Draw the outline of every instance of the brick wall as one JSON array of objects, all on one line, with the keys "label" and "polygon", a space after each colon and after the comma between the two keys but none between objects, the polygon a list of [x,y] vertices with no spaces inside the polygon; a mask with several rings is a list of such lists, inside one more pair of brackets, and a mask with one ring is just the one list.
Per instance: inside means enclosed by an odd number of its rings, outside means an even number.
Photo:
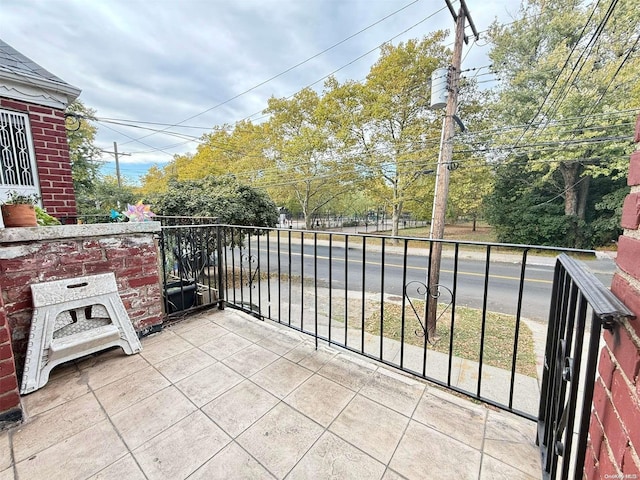
[{"label": "brick wall", "polygon": [[[161,228],[158,222],[135,223],[55,226],[49,227],[0,229],[0,296],[2,303],[0,310],[0,423],[5,408],[16,399],[15,389],[21,380],[33,311],[30,284],[79,276],[110,272],[115,274],[120,296],[136,331],[142,334],[160,326],[163,318],[161,289],[159,281],[157,249],[153,234]],[[10,360],[5,366],[4,360]]]},{"label": "brick wall", "polygon": [[20,399],[18,389],[17,379],[9,328],[1,295],[0,297],[0,427],[5,423],[9,424],[22,419],[22,412],[20,408]]},{"label": "brick wall", "polygon": [[[612,282],[611,290],[638,318],[626,321],[612,333],[605,331],[604,335],[605,345],[601,351],[598,370],[599,374],[595,385],[588,446],[584,472],[587,479],[615,478],[640,479],[640,270],[640,149],[631,156],[628,182],[631,187],[631,192],[624,202],[622,220],[623,233],[618,242],[617,264],[618,268]],[[640,117],[638,117],[635,134],[635,141],[640,144]]]},{"label": "brick wall", "polygon": [[43,206],[50,214],[58,217],[73,216],[77,213],[66,132],[64,114],[62,110],[4,98],[0,98],[0,108],[21,112],[29,115]]}]

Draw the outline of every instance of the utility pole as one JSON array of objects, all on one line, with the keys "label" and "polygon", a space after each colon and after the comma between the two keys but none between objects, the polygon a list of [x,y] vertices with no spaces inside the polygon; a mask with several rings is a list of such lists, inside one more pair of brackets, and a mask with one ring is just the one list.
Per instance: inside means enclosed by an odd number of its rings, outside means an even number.
[{"label": "utility pole", "polygon": [[[460,0],[460,6],[457,15],[450,0],[445,0],[454,20],[456,21],[454,51],[448,77],[448,94],[436,175],[436,182],[431,230],[431,239],[443,239],[444,234],[448,193],[453,152],[454,118],[457,110],[457,106],[463,42],[469,42],[464,33],[467,19],[477,40],[479,37],[469,13],[465,0]],[[428,288],[428,305],[426,323],[428,340],[434,338],[436,334],[437,306],[442,250],[442,242],[436,241],[432,245],[429,271]]]},{"label": "utility pole", "polygon": [[100,150],[101,152],[110,154],[114,155],[116,168],[116,175],[118,187],[120,188],[122,187],[121,182],[121,178],[119,160],[119,156],[131,156],[131,153],[119,153],[117,147],[117,142],[113,141],[113,151]]}]

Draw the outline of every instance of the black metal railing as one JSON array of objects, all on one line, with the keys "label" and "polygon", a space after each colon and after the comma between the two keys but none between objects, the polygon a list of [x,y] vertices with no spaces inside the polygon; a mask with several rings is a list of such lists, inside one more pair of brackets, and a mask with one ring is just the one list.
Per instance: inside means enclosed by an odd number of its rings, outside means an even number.
[{"label": "black metal railing", "polygon": [[[531,266],[530,253],[533,249],[554,253],[565,251],[588,252],[556,248],[453,241],[442,241],[444,252],[439,285],[429,286],[430,258],[435,240],[416,238],[218,225],[163,227],[161,239],[167,313],[174,315],[207,305],[230,306],[289,327],[331,344],[429,380],[435,383],[535,421],[538,413],[540,391],[536,365],[535,332],[546,329],[546,318],[551,297],[552,267]],[[438,302],[438,327],[435,335],[428,336],[425,326],[430,302]],[[203,301],[201,291],[215,290],[215,302]],[[508,255],[508,263],[500,262],[502,255]]]},{"label": "black metal railing", "polygon": [[165,312],[170,316],[174,314],[181,314],[192,309],[220,304],[219,294],[220,288],[220,274],[222,270],[218,269],[222,249],[218,242],[222,237],[219,233],[219,228],[213,225],[168,225],[162,227],[159,242],[163,281],[163,297]]},{"label": "black metal railing", "polygon": [[601,328],[612,330],[625,318],[633,318],[633,314],[590,272],[579,262],[565,255],[559,255],[555,268],[542,385],[538,424],[538,443],[540,447],[543,478],[550,479],[581,478],[585,457],[599,347]]}]

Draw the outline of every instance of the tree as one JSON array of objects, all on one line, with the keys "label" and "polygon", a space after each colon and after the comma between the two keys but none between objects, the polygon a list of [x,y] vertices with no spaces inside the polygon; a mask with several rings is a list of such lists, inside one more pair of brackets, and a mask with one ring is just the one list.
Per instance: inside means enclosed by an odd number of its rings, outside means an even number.
[{"label": "tree", "polygon": [[127,204],[133,204],[137,201],[133,185],[129,184],[126,179],[122,179],[120,186],[115,175],[100,175],[93,181],[90,192],[88,192],[79,200],[78,205],[80,212],[84,215],[108,215],[111,210],[121,211],[126,209]]},{"label": "tree", "polygon": [[389,44],[382,46],[380,59],[372,67],[364,83],[346,82],[341,86],[334,80],[328,82],[327,102],[328,116],[336,135],[341,140],[343,153],[355,163],[358,173],[366,180],[382,179],[389,194],[385,196],[392,209],[392,234],[397,235],[401,216],[406,203],[423,190],[426,175],[434,169],[439,143],[440,122],[436,114],[429,109],[430,87],[427,81],[434,69],[446,64],[451,53],[442,45],[446,32],[438,31],[420,40],[410,40],[396,46]]},{"label": "tree", "polygon": [[92,122],[95,118],[95,110],[85,106],[80,100],[76,100],[67,107],[66,113],[77,116],[78,121],[69,122],[73,125],[67,129],[67,135],[74,188],[79,207],[88,204],[88,198],[92,193],[95,182],[98,177],[101,164],[99,159],[100,151],[94,144],[97,129]]},{"label": "tree", "polygon": [[267,126],[270,145],[270,152],[275,168],[265,173],[263,181],[278,201],[285,205],[292,197],[297,202],[304,217],[306,229],[312,228],[313,217],[335,199],[349,191],[354,178],[352,166],[338,152],[332,135],[321,107],[322,101],[319,95],[311,89],[307,88],[297,93],[290,99],[281,99],[271,98],[265,113],[272,114]]},{"label": "tree", "polygon": [[[640,12],[633,0],[622,0],[616,3],[594,2],[587,4],[577,0],[559,0],[553,3],[542,0],[528,0],[523,3],[517,21],[504,26],[494,25],[490,32],[492,47],[490,56],[502,82],[498,94],[498,100],[493,106],[493,117],[507,128],[494,141],[493,149],[507,165],[525,164],[526,170],[535,173],[522,195],[530,196],[537,192],[548,191],[548,198],[541,200],[550,204],[562,204],[562,211],[548,210],[542,215],[531,215],[532,221],[568,225],[569,234],[560,237],[560,244],[575,246],[589,244],[592,233],[589,223],[595,203],[593,195],[606,195],[619,187],[619,178],[625,176],[627,159],[632,147],[628,139],[631,114],[623,115],[638,98],[638,90],[632,78],[640,63],[634,54],[640,30]],[[546,219],[544,215],[564,215],[558,222]],[[600,177],[598,192],[591,190],[594,179]],[[498,181],[510,181],[507,175],[498,175]],[[503,209],[514,206],[503,204]]]},{"label": "tree", "polygon": [[272,227],[276,226],[278,219],[278,212],[274,203],[264,191],[242,184],[231,176],[209,176],[202,179],[190,180],[170,180],[167,191],[159,195],[153,207],[155,213],[163,215],[198,216],[217,217],[219,222],[225,224]]}]

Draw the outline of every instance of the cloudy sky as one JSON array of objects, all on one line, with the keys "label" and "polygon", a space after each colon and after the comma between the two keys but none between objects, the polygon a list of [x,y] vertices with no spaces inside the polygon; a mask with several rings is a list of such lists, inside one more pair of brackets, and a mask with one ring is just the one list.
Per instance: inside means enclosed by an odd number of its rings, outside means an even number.
[{"label": "cloudy sky", "polygon": [[[97,143],[100,148],[111,151],[116,140],[119,151],[132,154],[121,158],[121,173],[135,182],[153,163],[161,164],[170,160],[174,154],[194,151],[197,144],[189,139],[116,124],[134,122],[140,126],[198,137],[214,125],[230,124],[248,117],[258,120],[270,96],[286,97],[315,82],[315,88],[322,88],[322,78],[332,73],[341,81],[363,79],[378,56],[377,46],[388,41],[395,43],[411,38],[417,38],[439,29],[453,30],[453,20],[443,0],[46,0],[0,0],[0,38],[34,61],[82,91],[81,98],[86,105],[95,109],[100,120]],[[495,18],[508,23],[516,13],[519,2],[512,0],[466,0],[477,30],[484,31]],[[488,65],[486,42],[482,39],[465,47],[463,69]],[[115,173],[112,155],[104,154],[104,173]]]}]

